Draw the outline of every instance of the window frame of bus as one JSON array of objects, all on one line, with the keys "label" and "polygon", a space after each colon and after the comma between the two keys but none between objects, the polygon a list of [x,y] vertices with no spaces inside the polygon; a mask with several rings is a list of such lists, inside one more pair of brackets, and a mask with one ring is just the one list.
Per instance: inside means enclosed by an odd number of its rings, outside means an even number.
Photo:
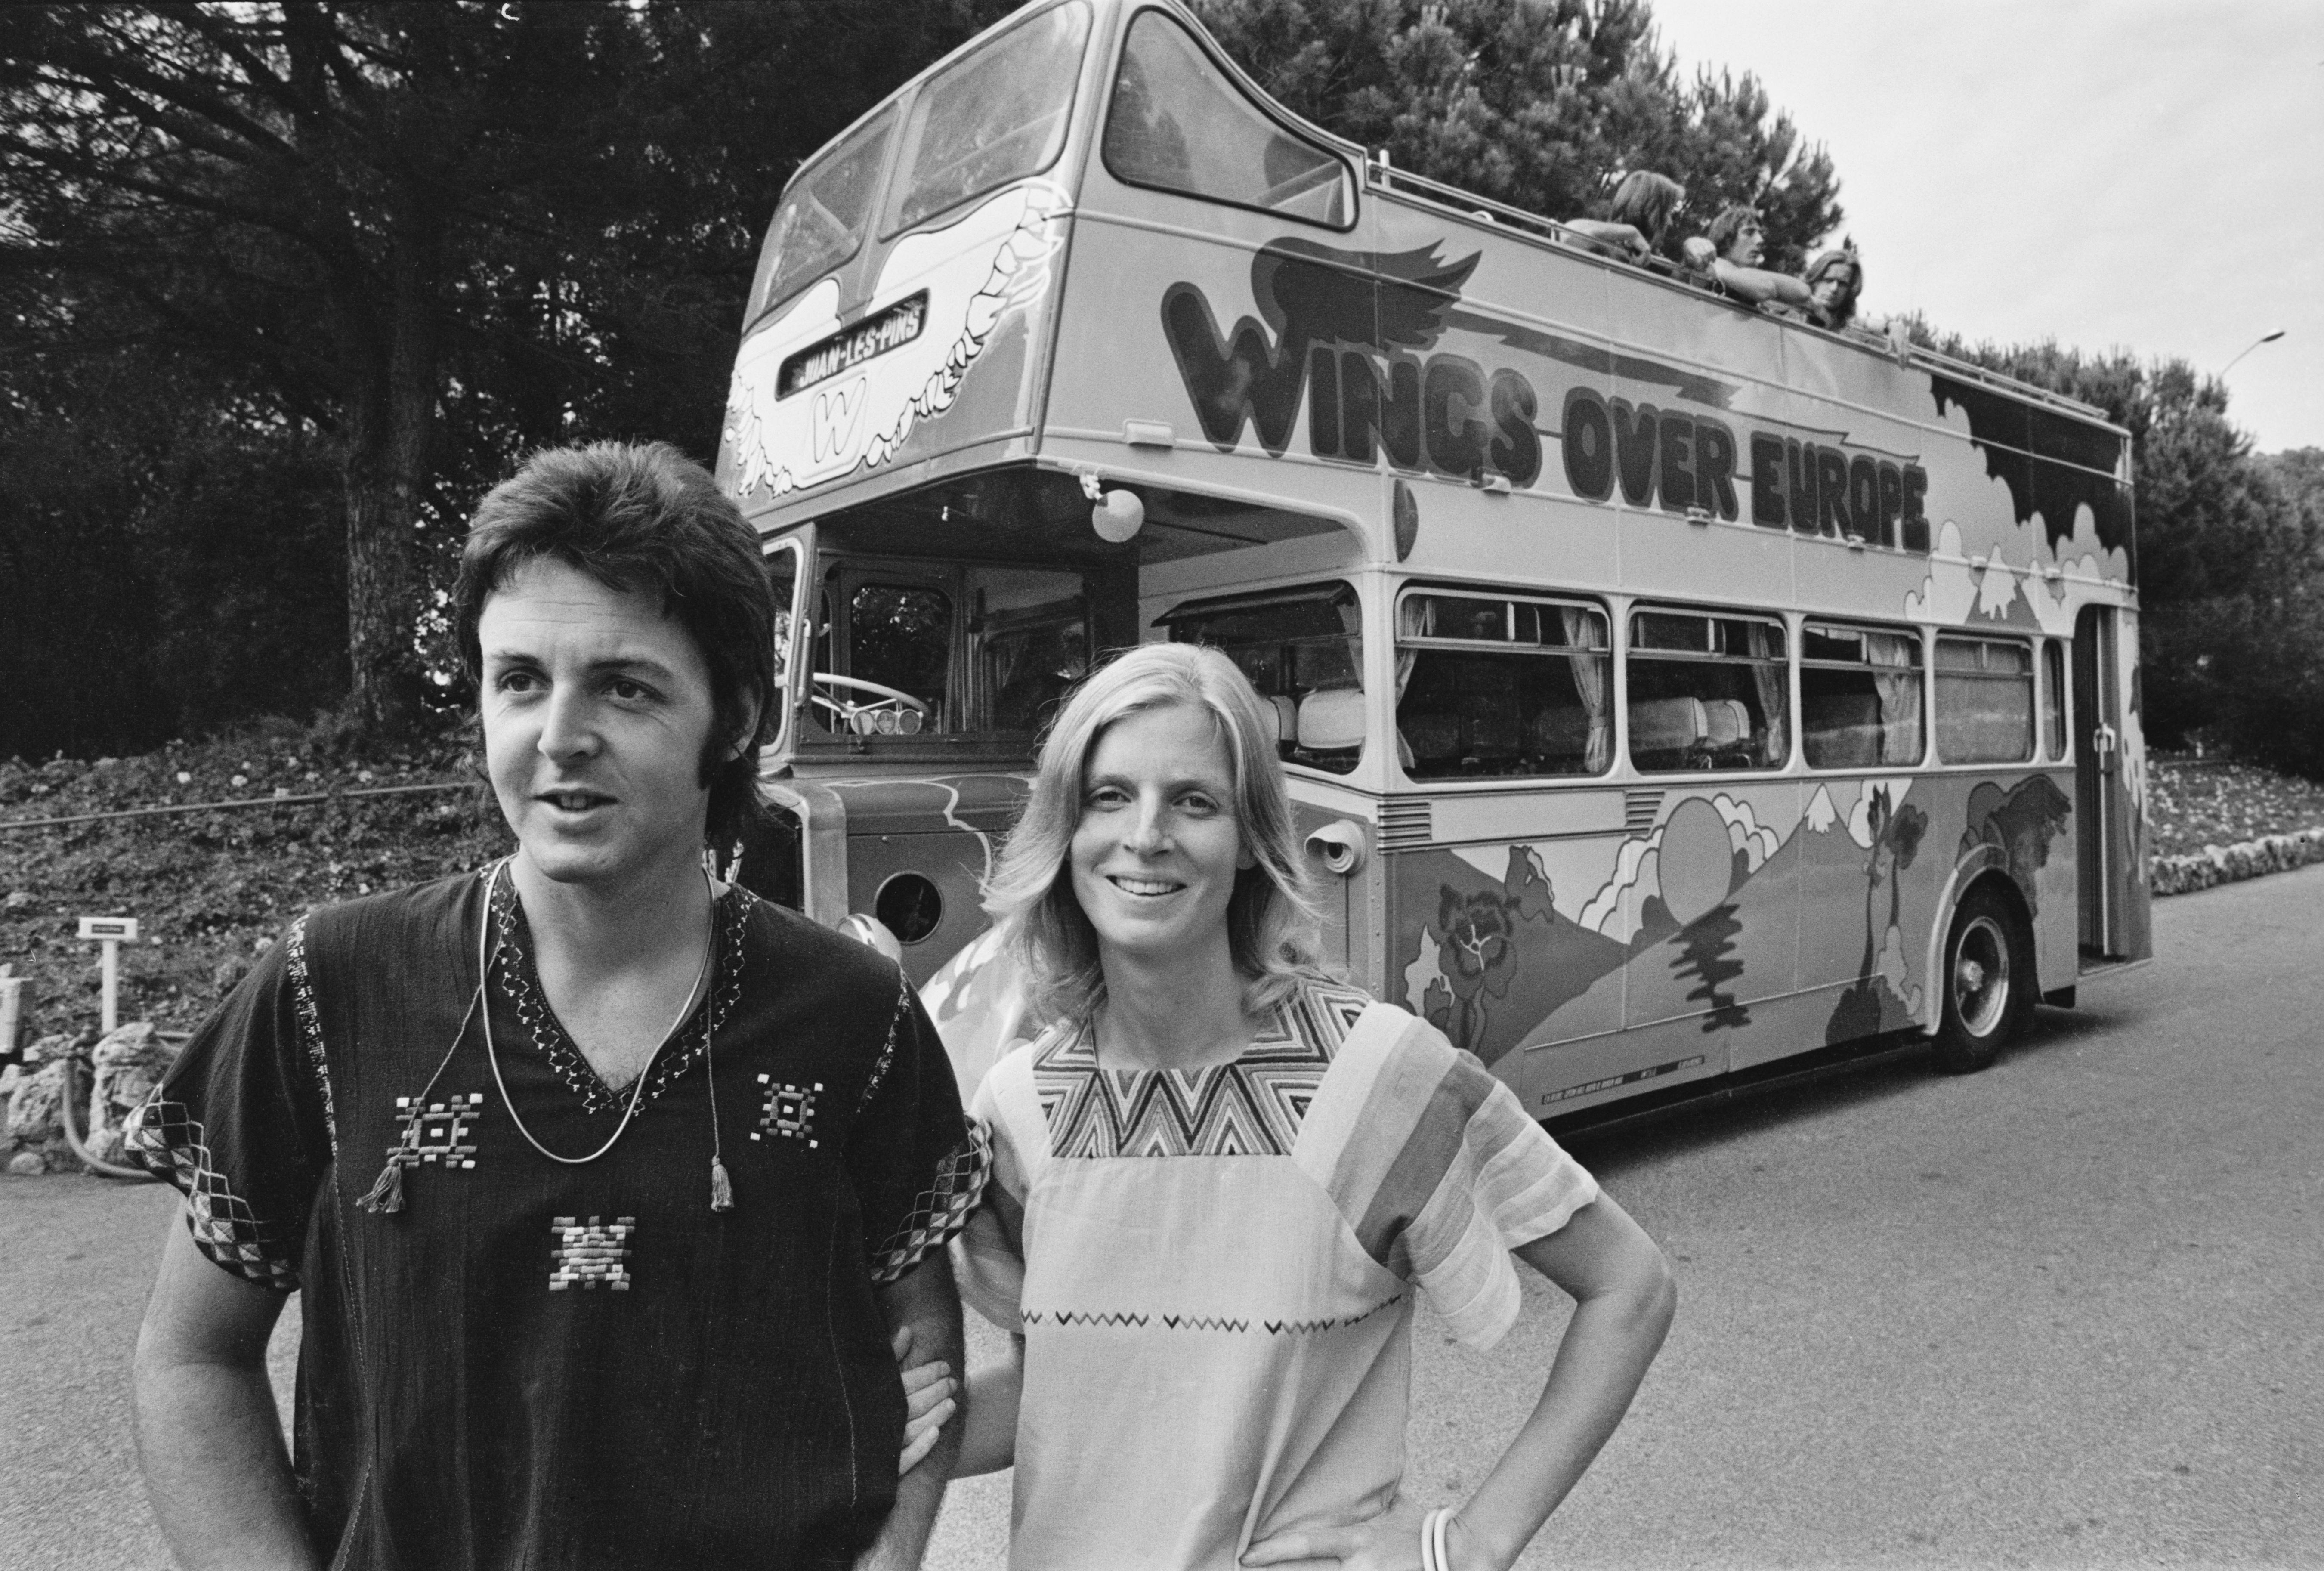
[{"label": "window frame of bus", "polygon": [[[1399,681],[1392,709],[1397,767],[1406,781],[1430,789],[1459,784],[1494,785],[1510,781],[1597,780],[1611,772],[1616,762],[1613,616],[1608,605],[1585,596],[1564,596],[1476,585],[1425,582],[1405,585],[1396,596],[1391,620],[1394,633],[1392,652],[1398,658],[1407,647],[1421,654],[1432,651],[1518,659],[1555,658],[1570,661],[1574,655],[1595,653],[1606,662],[1602,675],[1606,735],[1606,762],[1594,771],[1585,767],[1580,770],[1482,774],[1417,772],[1416,761],[1407,762],[1402,707],[1409,682]],[[1502,641],[1403,633],[1405,605],[1416,596],[1498,604],[1510,611],[1521,605],[1563,611],[1580,610],[1593,615],[1606,642],[1600,646],[1520,642],[1513,636]]]},{"label": "window frame of bus", "polygon": [[2070,696],[2063,640],[2045,637],[2042,642],[2042,680],[2043,688],[2039,702],[2043,756],[2053,762],[2065,762],[2070,755]]},{"label": "window frame of bus", "polygon": [[[2036,692],[2036,661],[2031,639],[1966,632],[1940,630],[1932,661],[1932,733],[1936,762],[1944,764],[1984,766],[2028,763],[2037,761],[2041,720]],[[2024,745],[2014,755],[1955,757],[1945,744],[1947,712],[1944,698],[1948,680],[1997,685],[2006,681],[2016,684],[2025,694]],[[2005,647],[2020,652],[2025,662],[2022,671],[1990,673],[1981,652],[1978,668],[1948,668],[1943,662],[1948,645],[1970,645],[1981,651]]]},{"label": "window frame of bus", "polygon": [[[1819,773],[1860,773],[1882,770],[1918,768],[1930,758],[1932,729],[1928,655],[1922,629],[1825,617],[1805,617],[1800,626],[1797,661],[1800,676],[1800,706],[1798,724],[1801,758],[1805,768]],[[1875,674],[1910,670],[1920,698],[1915,751],[1911,760],[1877,759],[1868,763],[1820,763],[1811,752],[1805,679],[1810,670]],[[1908,667],[1879,666],[1868,660],[1853,661],[1816,658],[1809,653],[1809,639],[1819,634],[1840,636],[1877,634],[1904,640],[1914,656]]]},{"label": "window frame of bus", "polygon": [[793,195],[843,160],[862,141],[877,132],[881,145],[871,183],[872,198],[881,193],[893,156],[899,107],[893,103],[881,106],[844,134],[827,153],[798,171],[786,186],[766,231],[745,313],[745,331],[860,254],[874,212],[870,199],[853,226],[848,248],[779,293],[775,291],[780,253],[776,245],[776,229]]},{"label": "window frame of bus", "polygon": [[778,556],[790,557],[791,587],[788,605],[778,602],[775,610],[775,679],[770,699],[779,709],[776,734],[761,752],[780,752],[793,740],[793,710],[801,700],[794,696],[794,681],[802,652],[800,603],[808,557],[802,537],[793,534],[769,541],[761,547],[771,596],[778,583]]},{"label": "window frame of bus", "polygon": [[[1109,176],[1123,185],[1256,213],[1343,235],[1354,229],[1359,219],[1361,185],[1341,151],[1318,144],[1275,109],[1239,68],[1210,49],[1204,39],[1168,11],[1148,6],[1132,13],[1106,82],[1106,101],[1098,131],[1098,155]],[[1345,222],[1333,223],[1276,207],[1267,207],[1186,187],[1172,186],[1125,174],[1116,166],[1111,144],[1116,109],[1120,102],[1123,69],[1140,26],[1152,17],[1175,29],[1195,53],[1212,67],[1232,95],[1241,99],[1256,118],[1270,125],[1289,141],[1321,155],[1336,168],[1345,205]]]},{"label": "window frame of bus", "polygon": [[[1090,0],[1063,0],[1027,15],[921,82],[914,90],[909,113],[901,125],[878,237],[882,243],[915,230],[1013,183],[1039,177],[1056,166],[1071,139],[1074,112],[1095,26]],[[1080,37],[1068,88],[1056,113],[1053,146],[1038,162],[954,197],[938,206],[907,217],[908,202],[918,182],[913,171],[927,126],[926,113],[940,88],[957,72],[992,59],[1029,29],[1061,13],[1072,13],[1080,18]],[[1019,126],[1011,135],[1020,134],[1028,127]]]},{"label": "window frame of bus", "polygon": [[[1194,642],[1179,636],[1182,623],[1224,614],[1259,611],[1276,605],[1318,602],[1333,606],[1353,605],[1357,612],[1353,626],[1333,633],[1300,634],[1269,642],[1278,645],[1318,643],[1333,639],[1346,641],[1356,683],[1352,689],[1363,697],[1366,705],[1364,735],[1353,749],[1330,751],[1347,753],[1344,762],[1321,762],[1296,756],[1296,708],[1292,738],[1277,737],[1277,756],[1286,766],[1312,770],[1328,777],[1343,778],[1359,770],[1370,739],[1370,696],[1365,687],[1364,639],[1361,595],[1353,582],[1335,578],[1223,596],[1211,596],[1178,602],[1153,619],[1151,625],[1166,629],[1172,642]],[[1218,648],[1231,661],[1236,658],[1231,648],[1213,643],[1204,646]],[[1260,693],[1261,701],[1271,705],[1276,695]],[[1308,691],[1342,690],[1314,688]]]},{"label": "window frame of bus", "polygon": [[[1788,622],[1780,613],[1729,606],[1710,607],[1655,602],[1630,604],[1623,621],[1620,662],[1621,756],[1637,774],[1662,777],[1724,773],[1775,774],[1788,770],[1795,754],[1799,727],[1792,708],[1794,644]],[[1752,764],[1705,762],[1651,767],[1637,762],[1634,725],[1634,661],[1748,667],[1775,666],[1783,674],[1776,694],[1784,707],[1784,735],[1781,756],[1775,762]],[[1637,639],[1639,619],[1650,616],[1735,622],[1772,627],[1782,639],[1783,654],[1776,658],[1683,650],[1641,649]]]}]

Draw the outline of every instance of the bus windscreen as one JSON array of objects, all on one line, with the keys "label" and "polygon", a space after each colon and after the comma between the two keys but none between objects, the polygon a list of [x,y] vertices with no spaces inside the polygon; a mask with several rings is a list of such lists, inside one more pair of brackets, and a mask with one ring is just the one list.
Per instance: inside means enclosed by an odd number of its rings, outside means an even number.
[{"label": "bus windscreen", "polygon": [[1049,168],[1063,149],[1090,23],[1088,7],[1075,0],[1039,14],[948,68],[920,88],[907,127],[903,165],[882,234],[892,235],[988,191]]},{"label": "bus windscreen", "polygon": [[860,128],[825,159],[795,180],[778,210],[762,252],[749,318],[752,321],[853,254],[860,245],[869,207],[875,192],[895,124],[892,108]]}]

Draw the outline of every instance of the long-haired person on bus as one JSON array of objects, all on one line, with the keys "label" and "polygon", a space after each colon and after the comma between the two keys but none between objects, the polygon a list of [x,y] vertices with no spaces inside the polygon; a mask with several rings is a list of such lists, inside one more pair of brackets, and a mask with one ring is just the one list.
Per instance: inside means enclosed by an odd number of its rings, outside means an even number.
[{"label": "long-haired person on bus", "polygon": [[[1319,964],[1271,712],[1225,655],[1188,644],[1149,644],[1121,656],[1077,688],[1045,743],[1030,800],[990,883],[988,900],[1053,1025],[994,1067],[975,1098],[995,1147],[988,1201],[961,1238],[968,1301],[1015,1336],[1009,1363],[972,1375],[961,1474],[1015,1466],[1012,1567],[1226,1567],[1322,1560],[1358,1566],[1507,1566],[1614,1431],[1671,1324],[1675,1285],[1659,1248],[1480,1065],[1422,1021],[1329,977]],[[1403,1492],[1411,1318],[1423,1293],[1465,1344],[1489,1348],[1515,1323],[1521,1298],[1512,1252],[1580,1300],[1539,1403],[1485,1482],[1466,1501],[1434,1502]]]}]

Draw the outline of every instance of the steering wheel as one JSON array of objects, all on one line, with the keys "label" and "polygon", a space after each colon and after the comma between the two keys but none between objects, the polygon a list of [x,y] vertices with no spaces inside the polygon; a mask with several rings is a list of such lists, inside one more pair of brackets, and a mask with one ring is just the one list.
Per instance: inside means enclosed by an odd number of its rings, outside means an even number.
[{"label": "steering wheel", "polygon": [[[859,735],[917,735],[927,724],[930,712],[927,703],[909,693],[875,681],[827,672],[810,673],[809,700],[833,712],[841,728],[851,730]],[[850,689],[876,695],[872,702],[856,702],[840,694],[815,690],[826,685],[835,689]]]}]

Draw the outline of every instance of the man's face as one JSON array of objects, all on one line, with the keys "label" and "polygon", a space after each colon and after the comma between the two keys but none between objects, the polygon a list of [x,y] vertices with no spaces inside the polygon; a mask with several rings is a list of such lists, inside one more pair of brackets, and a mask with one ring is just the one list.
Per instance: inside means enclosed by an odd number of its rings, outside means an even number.
[{"label": "man's face", "polygon": [[1827,270],[1812,287],[1812,298],[1818,307],[1828,311],[1835,310],[1847,297],[1853,283],[1853,274],[1845,268],[1835,266]]},{"label": "man's face", "polygon": [[1762,226],[1755,217],[1744,220],[1726,252],[1726,260],[1738,265],[1755,267],[1760,263],[1764,253]]},{"label": "man's face", "polygon": [[490,778],[524,859],[549,880],[618,890],[666,861],[691,861],[699,855],[708,798],[698,770],[714,717],[707,666],[690,635],[649,596],[612,589],[561,560],[537,559],[523,564],[485,603],[477,628],[483,660],[480,705]]}]

